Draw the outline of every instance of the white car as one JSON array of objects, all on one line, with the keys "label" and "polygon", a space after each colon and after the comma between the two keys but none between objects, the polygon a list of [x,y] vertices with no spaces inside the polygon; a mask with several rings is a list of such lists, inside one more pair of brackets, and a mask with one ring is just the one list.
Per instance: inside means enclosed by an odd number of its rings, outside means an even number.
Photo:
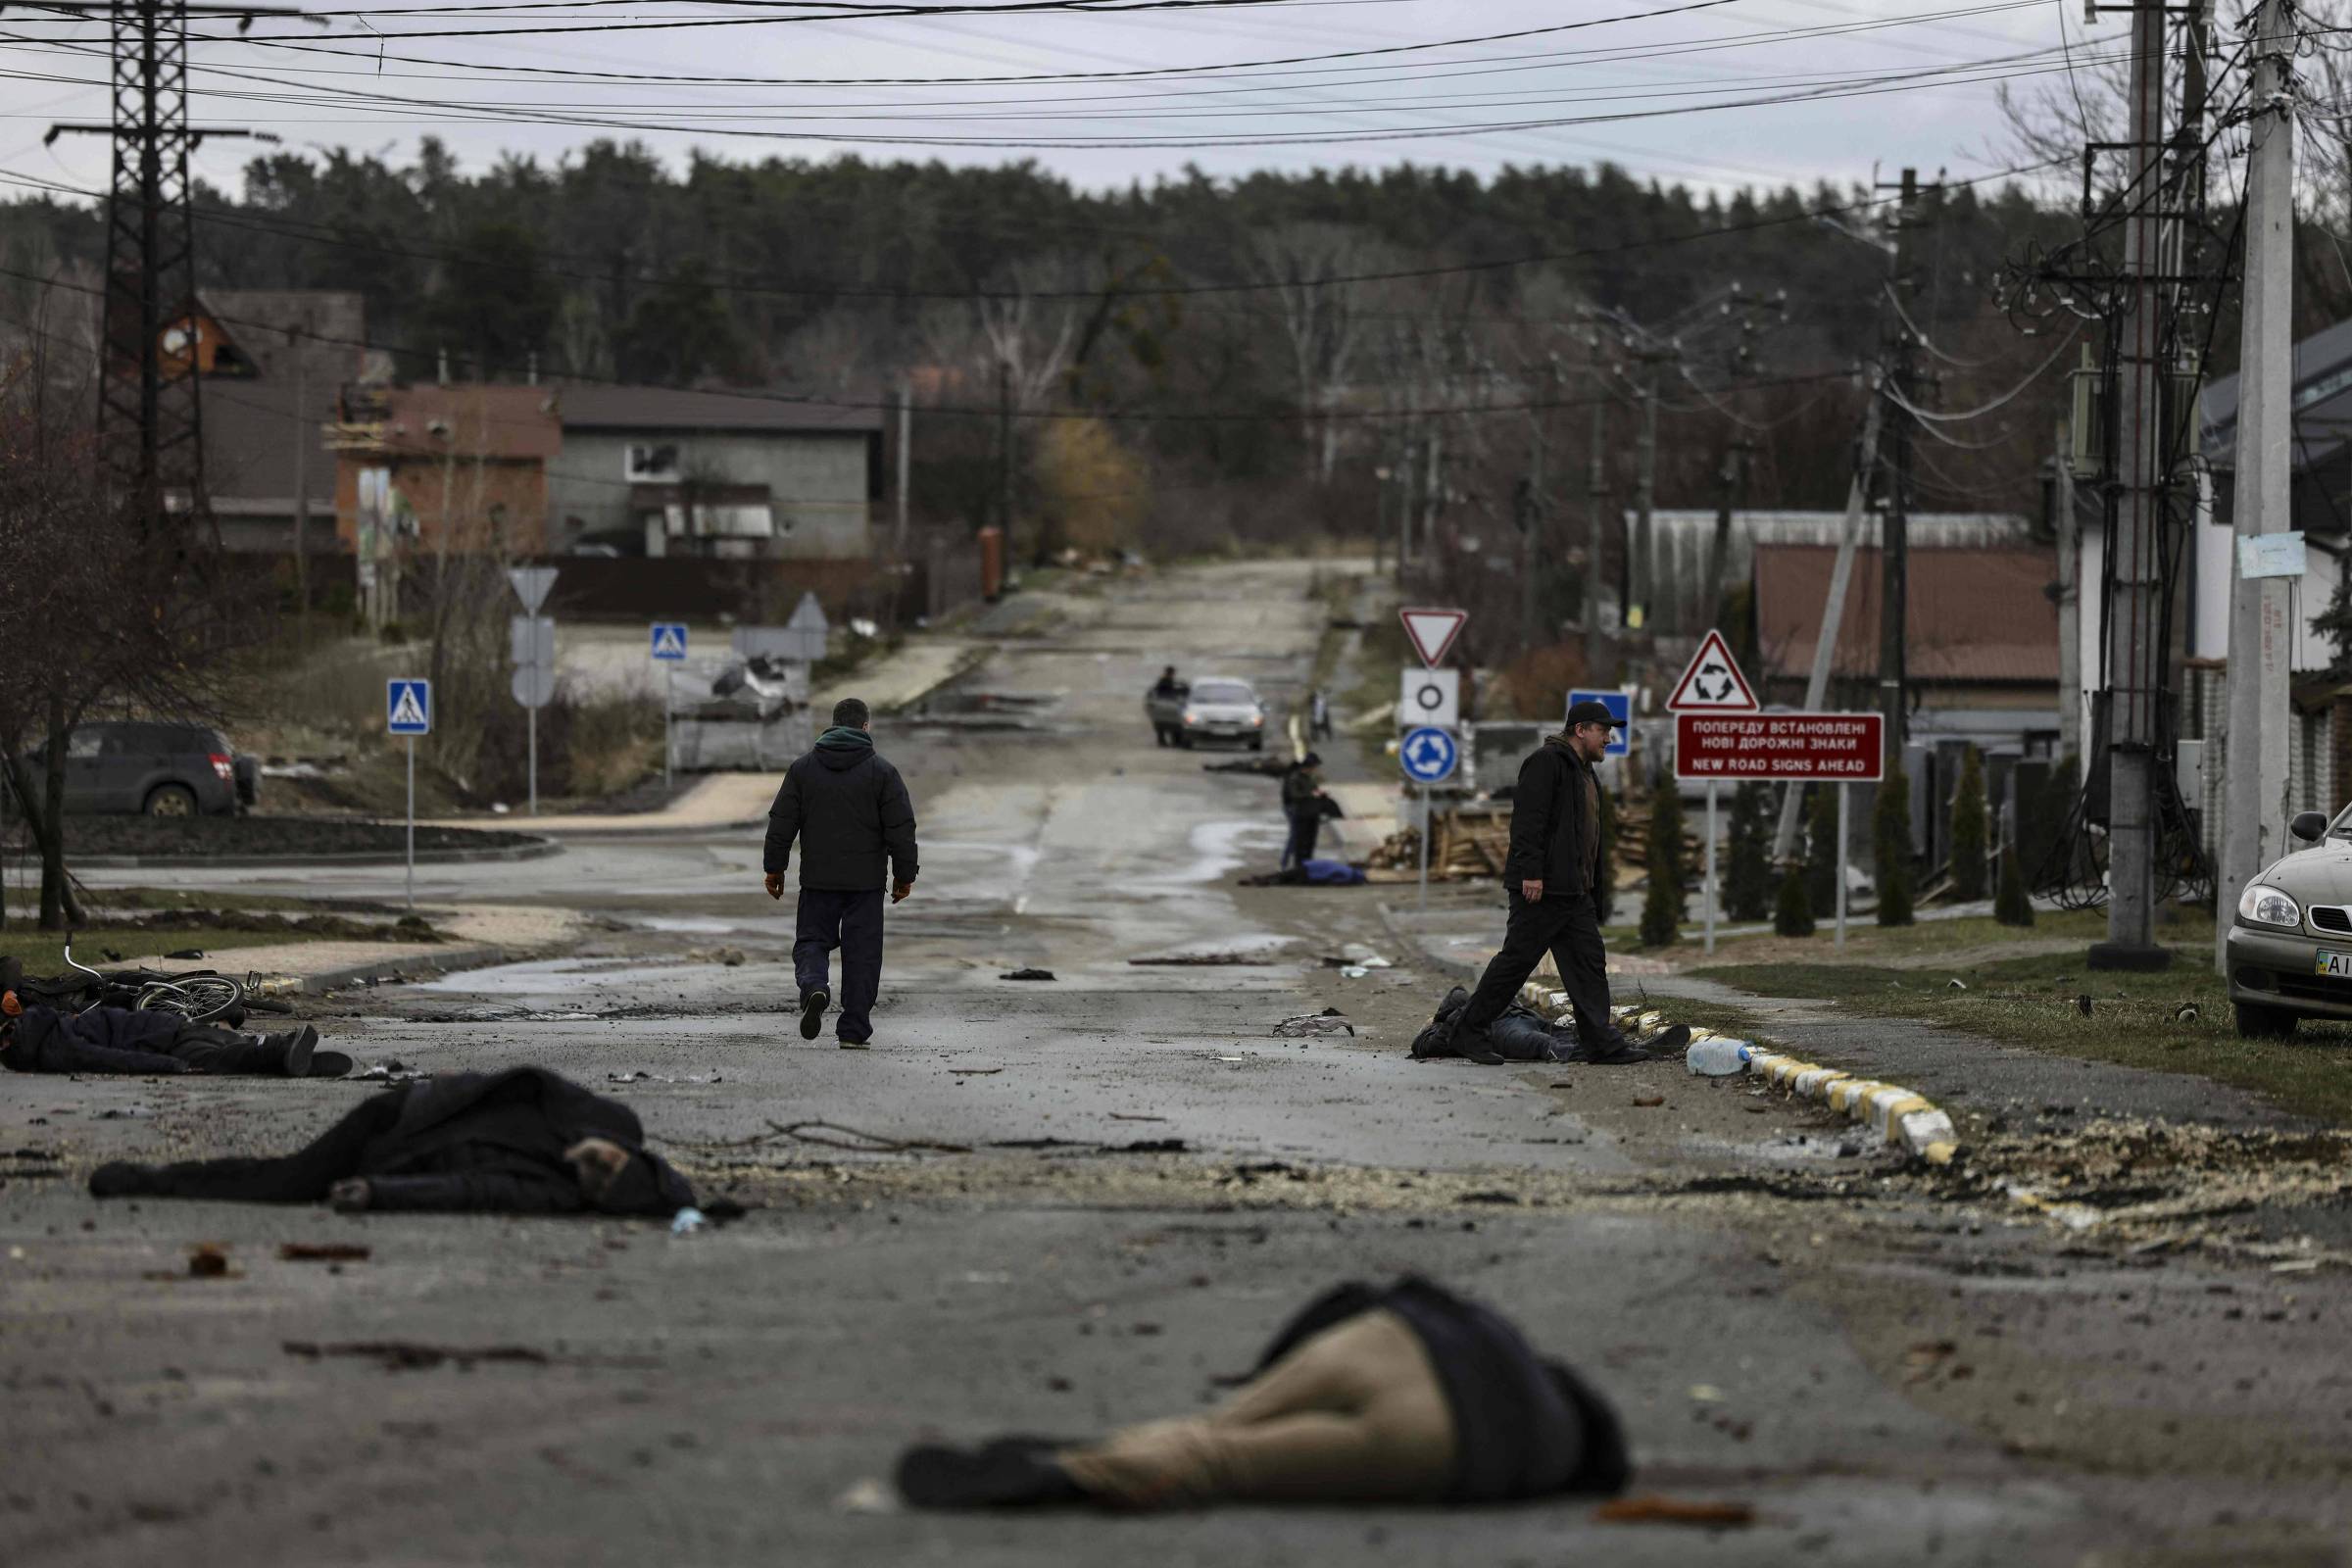
[{"label": "white car", "polygon": [[1238,741],[1255,752],[1263,749],[1267,719],[1266,709],[1248,682],[1235,678],[1211,676],[1193,680],[1181,713],[1177,739],[1179,746],[1190,747],[1203,740]]},{"label": "white car", "polygon": [[2260,872],[2245,887],[2226,941],[2227,977],[2240,1036],[2277,1038],[2292,1034],[2299,1019],[2352,1020],[2352,808],[2330,822],[2319,811],[2300,812],[2289,825],[2292,835],[2312,847],[2290,853]]}]

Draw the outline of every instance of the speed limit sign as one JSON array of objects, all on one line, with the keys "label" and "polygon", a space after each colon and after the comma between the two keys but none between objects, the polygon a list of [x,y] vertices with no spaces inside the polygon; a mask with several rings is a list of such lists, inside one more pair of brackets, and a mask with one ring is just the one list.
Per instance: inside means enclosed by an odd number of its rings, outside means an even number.
[{"label": "speed limit sign", "polygon": [[1451,730],[1459,724],[1459,670],[1451,668],[1437,669],[1409,669],[1403,672],[1397,713],[1398,728],[1407,730],[1428,725]]}]

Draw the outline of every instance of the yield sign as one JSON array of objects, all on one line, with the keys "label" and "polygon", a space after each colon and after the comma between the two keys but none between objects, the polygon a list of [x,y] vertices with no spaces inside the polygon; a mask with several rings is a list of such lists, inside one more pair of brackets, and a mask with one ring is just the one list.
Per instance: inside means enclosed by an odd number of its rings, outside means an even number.
[{"label": "yield sign", "polygon": [[1760,706],[1719,631],[1709,630],[1666,704],[1670,711],[1756,711]]},{"label": "yield sign", "polygon": [[1453,609],[1404,608],[1398,612],[1407,635],[1427,666],[1434,668],[1439,666],[1467,620],[1467,612]]},{"label": "yield sign", "polygon": [[512,586],[528,613],[536,614],[546,599],[558,576],[558,569],[550,567],[518,567],[509,569],[508,575]]}]

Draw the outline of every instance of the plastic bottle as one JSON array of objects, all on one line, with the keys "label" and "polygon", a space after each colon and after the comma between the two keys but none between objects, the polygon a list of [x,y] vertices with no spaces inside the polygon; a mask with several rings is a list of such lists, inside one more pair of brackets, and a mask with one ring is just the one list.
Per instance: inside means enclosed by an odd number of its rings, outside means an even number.
[{"label": "plastic bottle", "polygon": [[689,1235],[697,1233],[704,1228],[706,1217],[699,1208],[686,1207],[678,1210],[674,1216],[670,1229],[672,1235]]},{"label": "plastic bottle", "polygon": [[1692,1043],[1686,1055],[1686,1067],[1692,1075],[1727,1076],[1743,1072],[1747,1054],[1753,1049],[1747,1042],[1722,1037],[1713,1037]]}]

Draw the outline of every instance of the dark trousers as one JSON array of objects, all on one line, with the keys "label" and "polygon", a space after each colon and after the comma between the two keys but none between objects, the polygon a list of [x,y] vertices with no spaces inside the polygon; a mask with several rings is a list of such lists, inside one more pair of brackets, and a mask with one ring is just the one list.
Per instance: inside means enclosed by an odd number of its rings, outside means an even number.
[{"label": "dark trousers", "polygon": [[1286,869],[1295,864],[1300,865],[1313,857],[1319,835],[1322,818],[1319,808],[1309,807],[1291,810],[1289,814],[1290,831],[1282,861],[1282,868]]},{"label": "dark trousers", "polygon": [[830,955],[836,947],[842,952],[842,982],[837,998],[839,1005],[838,1038],[859,1044],[871,1037],[870,1011],[878,995],[884,945],[884,889],[852,892],[803,888],[799,896],[794,956],[797,981],[803,996],[819,988],[829,989]]},{"label": "dark trousers", "polygon": [[1515,887],[1508,892],[1509,912],[1505,938],[1457,1019],[1456,1032],[1484,1032],[1513,1001],[1547,950],[1553,956],[1571,1003],[1579,1041],[1587,1051],[1605,1052],[1622,1039],[1610,1016],[1610,998],[1605,973],[1605,954],[1595,906],[1591,895],[1549,896],[1531,904]]},{"label": "dark trousers", "polygon": [[162,1048],[164,1053],[187,1064],[194,1071],[213,1074],[265,1074],[284,1072],[284,1046],[272,1044],[266,1038],[213,1026],[192,1025],[181,1028],[170,1043]]}]

